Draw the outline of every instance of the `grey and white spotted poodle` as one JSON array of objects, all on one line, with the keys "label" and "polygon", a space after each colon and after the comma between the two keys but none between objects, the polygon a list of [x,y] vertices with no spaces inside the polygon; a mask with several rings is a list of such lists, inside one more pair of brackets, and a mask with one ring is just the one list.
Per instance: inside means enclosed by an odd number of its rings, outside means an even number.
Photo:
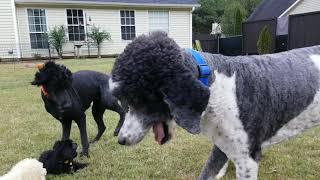
[{"label": "grey and white spotted poodle", "polygon": [[200,179],[218,178],[224,175],[229,159],[235,164],[237,179],[257,179],[258,171],[258,165],[262,149],[272,144],[278,143],[320,124],[320,46],[298,49],[276,54],[257,56],[246,56],[230,57],[198,52],[211,70],[208,87],[198,80],[199,76],[198,66],[189,50],[180,48],[175,42],[164,33],[156,32],[149,35],[142,35],[129,44],[124,51],[117,59],[113,68],[112,77],[109,83],[114,95],[129,104],[129,111],[126,116],[118,137],[119,143],[123,145],[133,145],[139,143],[152,127],[159,144],[163,144],[171,138],[171,123],[175,121],[181,127],[193,134],[204,133],[214,142],[212,152],[200,175]]}]

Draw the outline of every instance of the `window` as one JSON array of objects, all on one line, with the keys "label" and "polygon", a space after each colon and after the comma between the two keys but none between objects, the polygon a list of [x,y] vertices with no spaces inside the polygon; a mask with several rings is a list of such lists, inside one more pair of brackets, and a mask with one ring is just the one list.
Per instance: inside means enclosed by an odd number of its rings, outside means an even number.
[{"label": "window", "polygon": [[68,30],[69,40],[72,41],[83,41],[85,40],[84,17],[83,10],[73,9],[67,9],[67,14]]},{"label": "window", "polygon": [[136,37],[135,30],[135,15],[134,11],[125,10],[121,10],[120,12],[121,20],[121,35],[123,40],[131,40],[135,38]]},{"label": "window", "polygon": [[31,47],[33,49],[44,49],[48,48],[48,41],[46,37],[47,30],[46,19],[46,14],[44,9],[27,9],[28,19],[29,24],[29,28]]},{"label": "window", "polygon": [[169,31],[169,12],[167,11],[149,11],[149,30],[150,32],[158,30],[160,30],[164,31],[168,33]]}]

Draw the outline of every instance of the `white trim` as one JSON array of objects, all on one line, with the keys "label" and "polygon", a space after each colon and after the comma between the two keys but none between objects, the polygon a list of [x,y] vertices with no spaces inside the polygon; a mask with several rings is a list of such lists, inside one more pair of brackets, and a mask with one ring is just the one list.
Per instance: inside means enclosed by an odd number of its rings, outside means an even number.
[{"label": "white trim", "polygon": [[[86,9],[80,8],[65,8],[65,17],[66,27],[67,33],[66,31],[67,37],[67,42],[73,43],[73,45],[76,43],[80,43],[84,44],[86,41],[88,37],[87,38],[87,33],[86,28],[87,30],[87,24],[86,13],[88,13],[84,10]],[[82,42],[82,40],[76,41],[77,40],[70,41],[69,35],[69,31],[68,27],[69,29],[68,19],[67,10],[82,10],[83,16],[83,18],[82,16],[84,23],[83,21],[84,25],[84,34],[85,38]],[[78,26],[80,26],[80,25],[79,21],[77,27]],[[77,16],[78,20],[79,20],[79,16]],[[73,24],[69,26],[74,26],[74,24]],[[72,18],[73,20],[73,16],[72,14]]]},{"label": "white trim", "polygon": [[169,4],[149,3],[129,3],[109,2],[102,2],[82,1],[76,1],[78,2],[67,0],[58,2],[55,0],[15,0],[16,4],[31,4],[46,5],[50,4],[59,5],[88,5],[95,6],[99,5],[112,6],[128,6],[151,7],[171,7],[182,8],[191,7],[189,8],[196,7],[200,7],[200,5],[198,4]]},{"label": "white trim", "polygon": [[[30,47],[31,56],[34,52],[35,51],[40,51],[48,49],[49,48],[32,48],[31,42],[31,38],[30,34],[33,33],[38,33],[36,32],[30,32],[30,24],[29,20],[28,9],[35,10],[33,9],[37,9],[44,10],[45,11],[46,27],[46,31],[42,33],[47,33],[47,34],[49,33],[48,16],[48,10],[46,8],[38,7],[25,7],[25,12],[27,24],[27,31],[26,29],[28,36],[29,43],[28,41],[28,43]],[[49,47],[50,49],[50,44]]]},{"label": "white trim", "polygon": [[298,4],[303,0],[297,0],[296,2],[291,5],[288,9],[281,14],[278,18],[280,18],[284,16],[290,11]]},{"label": "white trim", "polygon": [[[71,43],[73,42],[69,41],[69,35],[68,26],[68,22],[67,9],[71,9],[69,8],[64,8],[64,17],[65,15],[64,20],[65,24],[64,25],[66,29],[67,33],[66,31],[66,43],[64,44]],[[56,26],[56,24],[53,25]]]},{"label": "white trim", "polygon": [[13,17],[13,19],[14,33],[16,46],[17,56],[19,58],[21,58],[21,55],[20,42],[18,30],[17,21],[16,11],[15,4],[14,0],[11,0],[11,5]]},{"label": "white trim", "polygon": [[126,40],[122,39],[122,33],[121,26],[122,28],[121,19],[121,11],[134,11],[134,15],[135,25],[134,23],[135,31],[135,37],[134,39],[138,36],[137,31],[137,18],[136,20],[137,11],[133,9],[119,9],[119,18],[118,16],[120,31],[120,41],[122,42],[129,43],[133,41],[131,40]]}]

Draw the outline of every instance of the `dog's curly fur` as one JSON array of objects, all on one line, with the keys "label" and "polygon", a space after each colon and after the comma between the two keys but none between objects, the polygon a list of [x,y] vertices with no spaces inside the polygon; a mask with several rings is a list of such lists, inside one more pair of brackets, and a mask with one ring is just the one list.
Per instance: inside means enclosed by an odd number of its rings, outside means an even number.
[{"label": "dog's curly fur", "polygon": [[47,173],[46,169],[43,167],[43,163],[42,163],[35,159],[28,159],[30,158],[22,160],[15,165],[8,173],[0,177],[0,180],[43,180],[47,179],[45,177]]},{"label": "dog's curly fur", "polygon": [[59,65],[52,61],[48,61],[44,65],[35,75],[34,81],[30,84],[42,87],[42,92],[41,94],[47,111],[54,117],[62,123],[63,132],[62,139],[69,139],[72,119],[76,122],[80,131],[82,147],[82,154],[88,155],[89,146],[86,129],[86,117],[85,112],[93,102],[92,113],[98,127],[98,132],[93,142],[99,140],[106,128],[103,121],[103,115],[106,109],[109,109],[116,112],[120,115],[120,119],[114,133],[115,137],[117,135],[124,120],[125,112],[126,110],[119,105],[117,99],[109,91],[109,76],[100,72],[90,71],[80,71],[73,73],[63,65]]},{"label": "dog's curly fur", "polygon": [[195,134],[201,132],[205,134],[215,143],[209,158],[198,179],[210,179],[222,177],[228,165],[228,159],[235,164],[237,179],[258,179],[258,165],[261,155],[262,149],[276,143],[286,140],[320,124],[320,46],[309,47],[276,54],[271,54],[259,56],[242,56],[234,57],[198,52],[211,70],[208,87],[204,85],[198,80],[199,74],[197,65],[190,50],[182,49],[170,38],[164,32],[155,32],[148,35],[143,35],[136,38],[117,59],[113,68],[110,83],[115,96],[128,102],[130,107],[123,125],[119,133],[118,140],[121,145],[133,145],[139,143],[152,127],[158,144],[164,144],[169,138],[170,122],[175,121],[180,126],[189,132]]},{"label": "dog's curly fur", "polygon": [[76,172],[77,170],[85,168],[87,164],[74,161],[74,160],[77,156],[77,144],[75,143],[71,140],[66,140],[62,141],[56,141],[52,149],[52,150],[45,151],[40,155],[39,160],[39,161],[43,163],[44,168],[46,168],[48,174],[59,174]]},{"label": "dog's curly fur", "polygon": [[159,113],[167,120],[171,119],[171,115],[175,116],[177,124],[183,127],[188,127],[187,130],[192,133],[200,133],[200,127],[191,127],[189,122],[195,119],[200,119],[201,114],[205,109],[208,102],[209,90],[202,84],[190,73],[190,69],[181,61],[182,55],[179,46],[163,32],[153,32],[150,36],[144,35],[140,36],[127,46],[122,54],[118,57],[116,62],[112,71],[112,80],[120,83],[121,88],[115,88],[113,93],[116,97],[124,99],[131,105],[137,109],[142,108],[150,114]]},{"label": "dog's curly fur", "polygon": [[33,80],[32,85],[46,85],[46,91],[49,92],[54,92],[60,90],[69,88],[72,84],[72,75],[71,71],[64,66],[63,65],[59,65],[52,61],[50,61],[45,64],[45,68],[41,69],[40,71],[36,73],[34,81]]}]

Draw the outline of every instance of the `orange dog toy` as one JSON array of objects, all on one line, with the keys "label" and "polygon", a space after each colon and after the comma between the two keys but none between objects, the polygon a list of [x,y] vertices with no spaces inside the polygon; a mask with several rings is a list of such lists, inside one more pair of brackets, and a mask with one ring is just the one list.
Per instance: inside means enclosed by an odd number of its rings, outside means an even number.
[{"label": "orange dog toy", "polygon": [[48,93],[42,85],[40,87],[41,91],[45,97],[48,97],[49,94]]},{"label": "orange dog toy", "polygon": [[37,64],[36,67],[40,70],[44,67],[44,63],[40,63],[42,64]]}]

